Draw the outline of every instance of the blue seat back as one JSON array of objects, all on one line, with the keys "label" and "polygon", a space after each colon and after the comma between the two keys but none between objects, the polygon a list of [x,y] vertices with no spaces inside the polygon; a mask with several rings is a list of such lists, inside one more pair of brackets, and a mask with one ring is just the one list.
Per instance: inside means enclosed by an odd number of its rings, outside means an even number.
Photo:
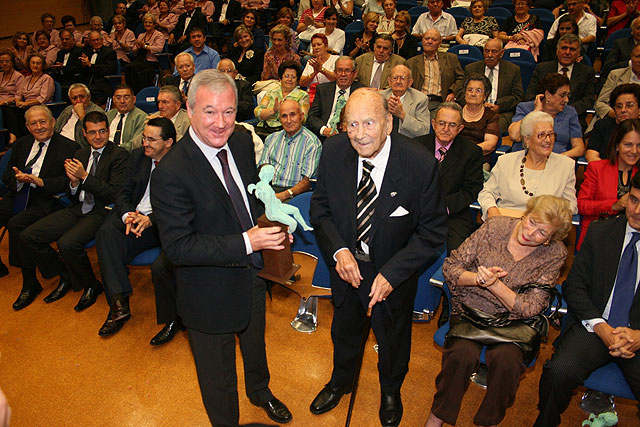
[{"label": "blue seat back", "polygon": [[406,0],[401,0],[397,2],[396,6],[396,10],[399,11],[403,10],[407,11],[411,9],[412,8],[417,6],[417,2],[416,1]]},{"label": "blue seat back", "polygon": [[513,16],[513,13],[509,10],[503,7],[492,5],[493,6],[486,10],[486,16],[500,17],[505,19],[509,17]]},{"label": "blue seat back", "polygon": [[458,27],[459,28],[464,19],[468,17],[471,17],[471,12],[465,7],[453,7],[448,9],[444,12],[446,12],[452,15],[456,21],[456,23]]},{"label": "blue seat back", "polygon": [[428,12],[428,8],[424,6],[416,6],[408,10],[408,12],[411,18],[412,26],[416,26],[415,25],[419,17],[424,13]]},{"label": "blue seat back", "polygon": [[[0,175],[1,177],[4,173],[8,165],[10,158],[12,150],[8,149],[4,155],[0,158]],[[8,191],[8,189],[2,180],[0,180],[0,197],[3,197]]]},{"label": "blue seat back", "polygon": [[149,114],[158,111],[156,102],[157,98],[160,88],[155,86],[144,88],[140,90],[136,96],[136,106]]},{"label": "blue seat back", "polygon": [[511,62],[519,66],[521,70],[523,89],[526,93],[527,88],[537,64],[532,54],[526,50],[514,48],[515,49],[505,49],[503,57],[504,60]]},{"label": "blue seat back", "polygon": [[437,271],[441,270],[443,264],[446,257],[446,246],[443,246],[440,251],[440,255],[437,260],[426,269],[420,276],[418,280],[418,286],[413,311],[417,313],[434,313],[439,305],[441,294],[440,289],[430,284],[430,279],[434,276]]},{"label": "blue seat back", "polygon": [[358,21],[362,19],[363,12],[362,8],[359,7],[354,5],[353,9],[353,13],[354,21]]}]

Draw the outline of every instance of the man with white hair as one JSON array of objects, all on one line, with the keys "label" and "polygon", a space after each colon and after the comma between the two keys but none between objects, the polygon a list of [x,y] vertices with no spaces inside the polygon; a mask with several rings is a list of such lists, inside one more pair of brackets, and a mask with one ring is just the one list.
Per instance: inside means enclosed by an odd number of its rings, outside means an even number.
[{"label": "man with white hair", "polygon": [[89,146],[83,132],[83,126],[82,121],[87,113],[93,111],[103,111],[99,106],[92,102],[89,88],[84,83],[76,83],[69,86],[68,94],[71,104],[62,111],[55,123],[55,132],[60,134],[65,137],[74,141],[82,147]]},{"label": "man with white hair", "polygon": [[430,125],[429,101],[428,97],[416,89],[410,87],[413,82],[410,69],[404,65],[396,65],[391,71],[388,81],[390,87],[382,92],[383,96],[387,99],[390,111],[394,117],[394,130],[407,137],[414,138],[429,133]]}]

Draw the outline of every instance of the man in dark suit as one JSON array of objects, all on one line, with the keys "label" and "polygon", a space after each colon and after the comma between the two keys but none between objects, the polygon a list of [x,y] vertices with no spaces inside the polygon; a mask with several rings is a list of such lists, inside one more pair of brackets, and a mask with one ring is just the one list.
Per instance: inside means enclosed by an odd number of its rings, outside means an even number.
[{"label": "man in dark suit", "polygon": [[237,79],[238,72],[233,61],[227,58],[228,59],[222,59],[218,64],[217,69],[231,76],[234,81],[235,82],[238,94],[238,107],[236,117],[236,121],[243,121],[251,119],[255,117],[254,112],[255,103],[251,83],[245,80]]},{"label": "man in dark suit", "polygon": [[140,25],[140,9],[144,6],[144,2],[140,0],[126,0],[125,4],[126,10],[125,16],[127,23],[127,28],[133,31],[135,31],[139,23]]},{"label": "man in dark suit", "polygon": [[593,68],[577,61],[581,51],[582,45],[580,39],[574,34],[566,34],[559,38],[557,46],[557,60],[545,62],[538,64],[535,69],[525,95],[525,101],[531,101],[535,99],[537,92],[539,82],[548,74],[553,73],[559,73],[567,76],[570,81],[570,93],[569,104],[575,108],[578,114],[583,130],[586,130],[586,111],[593,108],[596,100],[595,87],[595,76]]},{"label": "man in dark suit", "polygon": [[[349,56],[342,56],[335,63],[335,72],[336,78],[335,82],[322,83],[317,86],[315,98],[308,115],[306,126],[313,132],[323,141],[328,137],[338,134],[339,130],[339,122],[340,114],[351,93],[364,85],[354,81],[356,74],[356,69],[355,60]],[[342,100],[339,100],[342,95]]]},{"label": "man in dark suit", "polygon": [[95,102],[99,105],[105,105],[107,97],[112,96],[112,89],[111,85],[105,76],[110,75],[115,73],[117,68],[117,58],[115,53],[112,48],[103,46],[103,38],[100,32],[96,31],[92,31],[88,37],[90,47],[86,48],[79,58],[81,66],[79,81],[88,86]]},{"label": "man in dark suit", "polygon": [[234,21],[239,21],[243,13],[243,10],[239,1],[233,0],[213,0],[215,9],[211,18],[211,22],[208,27],[210,32],[213,37],[218,51],[222,53],[222,48],[224,44],[224,34],[227,32],[233,32],[234,25]]},{"label": "man in dark suit", "polygon": [[640,177],[637,173],[632,180],[626,208],[624,215],[591,223],[585,239],[563,286],[563,297],[567,300],[568,310],[566,324],[561,335],[554,343],[556,350],[552,358],[544,366],[539,388],[539,415],[534,426],[547,427],[559,425],[562,413],[569,405],[572,393],[594,370],[611,362],[616,363],[622,372],[636,399],[640,399],[640,358],[637,353],[640,349],[640,294],[637,290],[638,239],[640,235]]},{"label": "man in dark suit", "polygon": [[[22,232],[21,236],[27,244],[44,278],[60,276],[59,286],[44,301],[53,302],[63,297],[71,287],[76,291],[85,289],[74,310],[81,311],[95,303],[97,296],[102,290],[101,284],[96,279],[84,246],[93,239],[108,213],[105,207],[113,202],[124,181],[128,152],[109,141],[109,131],[107,118],[103,112],[92,111],[86,114],[83,120],[84,134],[90,146],[81,148],[76,152],[73,159],[67,159],[64,166],[70,183],[66,191],[73,202],[68,207],[51,214],[32,225]],[[60,255],[49,245],[56,240]]]},{"label": "man in dark suit", "polygon": [[174,54],[185,50],[190,46],[189,35],[192,28],[207,28],[207,20],[204,14],[198,9],[196,9],[196,0],[184,0],[184,4],[185,12],[179,16],[178,21],[173,31],[169,34],[168,43],[171,49]]},{"label": "man in dark suit", "polygon": [[[483,75],[489,79],[492,85],[492,92],[487,97],[486,107],[491,109],[499,114],[499,121],[501,132],[506,134],[513,118],[517,104],[522,100],[524,94],[520,66],[502,59],[504,52],[502,41],[497,38],[488,40],[483,49],[484,59],[467,65],[465,69],[465,77],[471,74]],[[464,88],[460,85],[457,92],[457,99],[463,106],[465,103]]]},{"label": "man in dark suit", "polygon": [[181,52],[175,58],[175,66],[178,72],[177,76],[172,75],[165,77],[165,85],[170,85],[179,88],[183,98],[183,102],[186,103],[189,86],[193,77],[195,74],[195,65],[192,54]]},{"label": "man in dark suit", "polygon": [[[22,309],[32,302],[42,289],[36,277],[35,264],[27,251],[19,234],[30,225],[62,207],[53,196],[65,190],[68,182],[64,168],[64,161],[71,157],[78,147],[74,142],[54,132],[55,120],[47,107],[38,105],[27,110],[26,117],[27,127],[31,135],[23,137],[14,142],[7,167],[2,178],[9,191],[0,201],[0,225],[5,226],[9,233],[9,264],[22,268],[23,284],[21,293],[13,305],[14,310]],[[0,260],[0,269],[5,276],[9,272]],[[20,212],[14,213],[18,204],[25,208]]]},{"label": "man in dark suit", "polygon": [[610,73],[613,70],[627,67],[631,58],[631,51],[640,40],[640,17],[633,19],[631,26],[631,36],[626,38],[615,40],[613,48],[607,55],[601,70],[598,86],[598,93]]},{"label": "man in dark suit", "polygon": [[459,135],[463,128],[461,107],[455,103],[442,103],[436,111],[436,115],[431,122],[435,134],[428,134],[414,139],[426,147],[438,160],[438,174],[440,186],[445,199],[448,212],[449,226],[447,238],[447,249],[449,253],[460,245],[475,229],[474,218],[469,213],[469,205],[474,202],[483,186],[483,176],[482,165],[484,161],[481,148],[467,140]]},{"label": "man in dark suit", "polygon": [[196,75],[191,85],[188,107],[191,126],[189,131],[165,157],[152,175],[151,197],[163,248],[170,262],[176,266],[177,282],[177,310],[188,331],[204,405],[213,425],[237,426],[239,418],[235,353],[235,340],[238,335],[244,364],[246,392],[252,404],[264,408],[270,418],[281,424],[291,420],[291,414],[285,405],[274,397],[268,386],[269,374],[264,343],[266,283],[256,275],[262,264],[261,249],[283,249],[281,243],[286,236],[278,227],[259,228],[254,225],[262,210],[256,199],[246,192],[247,184],[257,182],[253,141],[243,132],[234,133],[237,98],[234,81],[229,76],[217,70],[204,70]]},{"label": "man in dark suit", "polygon": [[171,120],[164,118],[156,118],[148,121],[143,132],[143,147],[136,149],[131,153],[126,174],[126,180],[121,190],[117,195],[115,206],[96,235],[96,244],[105,294],[110,306],[108,317],[98,332],[100,336],[107,336],[118,332],[131,316],[129,305],[129,296],[132,292],[132,287],[128,277],[127,265],[139,254],[147,250],[161,246],[151,203],[150,194],[150,178],[155,166],[169,151],[176,140],[176,130]]},{"label": "man in dark suit", "polygon": [[334,348],[332,378],[310,405],[311,413],[322,414],[337,406],[342,396],[351,392],[359,346],[368,308],[372,310],[371,324],[378,344],[378,364],[381,392],[380,420],[383,426],[398,426],[402,416],[400,389],[407,372],[410,352],[412,312],[419,273],[438,256],[438,249],[446,242],[446,208],[438,184],[437,163],[424,147],[396,133],[391,133],[393,121],[385,100],[377,91],[362,88],[353,93],[346,105],[345,118],[348,133],[338,135],[325,142],[320,162],[317,185],[310,206],[311,222],[326,259],[336,267],[331,270],[331,288],[335,308],[331,331]]},{"label": "man in dark suit", "polygon": [[68,30],[60,30],[60,37],[62,49],[57,52],[56,62],[49,67],[50,73],[53,79],[61,85],[63,96],[68,101],[67,92],[72,83],[78,80],[76,75],[80,72],[81,65],[79,58],[83,51],[77,47],[73,34]]}]

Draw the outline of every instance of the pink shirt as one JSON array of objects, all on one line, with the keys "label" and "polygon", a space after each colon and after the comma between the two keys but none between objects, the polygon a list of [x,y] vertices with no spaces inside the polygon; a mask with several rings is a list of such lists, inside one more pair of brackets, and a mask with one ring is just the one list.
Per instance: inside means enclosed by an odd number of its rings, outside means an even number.
[{"label": "pink shirt", "polygon": [[24,76],[18,72],[14,70],[11,75],[8,81],[3,78],[5,78],[4,73],[0,73],[0,103],[3,103],[7,101],[12,100],[16,97],[17,90],[19,85],[22,84],[22,80],[24,79]]},{"label": "pink shirt", "polygon": [[446,145],[442,145],[440,141],[436,138],[435,139],[435,151],[434,155],[439,162],[442,156],[440,152],[440,148],[445,148],[446,151],[448,151],[453,142],[453,139],[451,142]]},{"label": "pink shirt", "polygon": [[147,61],[158,62],[158,58],[155,54],[160,52],[164,49],[165,39],[164,35],[155,29],[149,38],[148,34],[145,32],[140,34],[137,39],[148,45],[147,53],[145,59]]},{"label": "pink shirt", "polygon": [[157,28],[165,37],[166,40],[169,34],[175,27],[178,21],[179,16],[173,13],[169,12],[167,16],[163,18],[158,17]]},{"label": "pink shirt", "polygon": [[201,8],[201,12],[208,18],[212,18],[210,17],[214,14],[215,7],[212,1],[208,0],[207,0],[203,6],[199,6],[197,3],[196,6]]},{"label": "pink shirt", "polygon": [[[82,35],[82,39],[84,42],[84,46],[89,46],[88,36],[92,30],[86,30]],[[108,35],[104,30],[101,30],[100,32],[103,38],[103,42],[104,46],[109,46],[109,42],[106,40],[105,36],[109,36]]]},{"label": "pink shirt", "polygon": [[[61,43],[59,35],[59,31],[56,29],[52,29],[49,35],[50,35],[50,43],[55,46],[60,48],[61,44]],[[34,45],[36,44],[36,35],[37,31],[34,31],[32,38]]]},{"label": "pink shirt", "polygon": [[30,76],[24,78],[21,82],[17,89],[16,98],[22,101],[29,101],[35,99],[41,104],[52,101],[55,89],[54,82],[51,76],[43,74],[33,83]]},{"label": "pink shirt", "polygon": [[[133,32],[129,29],[125,29],[125,30],[120,38],[117,37],[114,29],[110,36],[113,40],[111,44],[111,48],[116,52],[117,58],[118,60],[122,60],[126,62],[130,62],[130,58],[126,55],[133,47],[135,36]],[[129,50],[124,49],[121,45],[125,45],[129,47]]]},{"label": "pink shirt", "polygon": [[176,14],[174,15],[178,16],[185,12],[184,6],[183,4],[183,0],[179,0],[177,4],[175,6],[171,7],[170,8],[170,12]]},{"label": "pink shirt", "polygon": [[44,57],[45,57],[46,63],[46,67],[48,67],[57,61],[56,60],[57,54],[59,50],[57,47],[52,44],[50,44],[47,48],[43,50],[41,49],[37,49],[37,53],[38,53]]}]

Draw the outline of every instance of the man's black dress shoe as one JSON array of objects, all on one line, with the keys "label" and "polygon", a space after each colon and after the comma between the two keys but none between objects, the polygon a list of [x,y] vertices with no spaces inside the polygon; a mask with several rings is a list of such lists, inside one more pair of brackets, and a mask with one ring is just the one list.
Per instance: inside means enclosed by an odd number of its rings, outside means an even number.
[{"label": "man's black dress shoe", "polygon": [[128,304],[124,301],[119,299],[114,302],[107,319],[99,330],[99,336],[105,336],[114,334],[119,331],[131,316]]},{"label": "man's black dress shoe", "polygon": [[58,300],[65,296],[68,291],[71,287],[70,282],[64,279],[60,279],[59,283],[55,290],[53,291],[43,299],[45,303],[50,303]]},{"label": "man's black dress shoe", "polygon": [[287,423],[292,420],[292,415],[286,405],[276,398],[274,396],[270,401],[263,403],[257,403],[252,401],[251,403],[258,407],[262,407],[270,418],[274,421],[282,424]]},{"label": "man's black dress shoe", "polygon": [[175,320],[165,324],[162,330],[151,339],[150,344],[153,346],[158,346],[166,343],[172,340],[176,333],[180,330],[184,330],[185,328],[179,320]]},{"label": "man's black dress shoe", "polygon": [[101,287],[90,287],[85,289],[78,303],[74,308],[75,311],[79,312],[89,307],[95,303],[97,299],[97,297],[102,291]]},{"label": "man's black dress shoe", "polygon": [[381,398],[381,404],[379,414],[381,423],[383,427],[395,427],[399,425],[403,414],[403,409],[400,393],[382,393]]},{"label": "man's black dress shoe", "polygon": [[351,393],[351,388],[348,386],[334,386],[327,384],[316,397],[310,405],[310,411],[314,414],[318,415],[329,411],[337,406],[343,395]]},{"label": "man's black dress shoe", "polygon": [[40,286],[39,288],[30,290],[23,290],[19,296],[13,304],[13,309],[17,311],[22,309],[26,307],[34,301],[38,294],[43,290]]},{"label": "man's black dress shoe", "polygon": [[9,273],[9,271],[5,264],[0,260],[0,278],[3,277],[7,276]]}]

